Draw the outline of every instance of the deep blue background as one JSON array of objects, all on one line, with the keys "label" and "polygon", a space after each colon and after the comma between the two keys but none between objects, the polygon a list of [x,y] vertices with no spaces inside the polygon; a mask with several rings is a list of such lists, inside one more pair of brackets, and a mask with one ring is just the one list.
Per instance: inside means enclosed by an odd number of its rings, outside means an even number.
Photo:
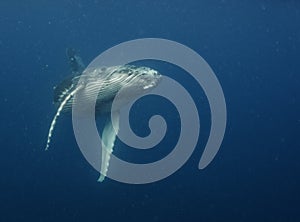
[{"label": "deep blue background", "polygon": [[[221,0],[187,1],[94,1],[87,0],[67,1],[14,1],[0,2],[0,85],[1,115],[0,138],[1,146],[0,169],[0,221],[217,221],[300,221],[300,195],[299,191],[300,181],[300,139],[300,97],[300,3],[296,1]],[[69,115],[61,117],[55,129],[51,151],[45,153],[44,148],[49,126],[55,111],[52,101],[52,88],[69,73],[64,49],[70,46],[78,48],[86,64],[103,51],[121,42],[144,37],[166,38],[187,45],[199,53],[213,68],[223,88],[227,103],[228,123],[226,134],[220,151],[213,162],[205,170],[197,171],[197,165],[208,135],[209,125],[208,105],[199,86],[188,80],[183,83],[189,89],[201,111],[200,115],[203,129],[198,146],[190,160],[177,172],[163,181],[146,185],[132,185],[122,184],[108,179],[103,183],[96,183],[98,175],[83,158],[76,144]],[[164,112],[168,114],[176,136],[179,128],[176,114],[168,113],[168,107]],[[133,124],[141,134],[148,133],[145,122],[145,130],[133,120]],[[174,137],[167,137],[163,144],[174,144]],[[174,67],[163,67],[167,70],[175,70]],[[145,102],[146,107],[154,107]],[[166,73],[175,76],[179,73]]]}]

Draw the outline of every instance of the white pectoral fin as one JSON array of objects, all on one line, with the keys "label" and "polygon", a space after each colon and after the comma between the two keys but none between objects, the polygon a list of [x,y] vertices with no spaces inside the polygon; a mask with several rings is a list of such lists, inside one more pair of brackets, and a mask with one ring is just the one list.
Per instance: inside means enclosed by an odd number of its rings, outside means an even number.
[{"label": "white pectoral fin", "polygon": [[114,144],[119,128],[119,113],[116,113],[112,116],[114,116],[113,120],[109,117],[104,127],[102,134],[102,153],[101,170],[101,174],[98,180],[100,182],[102,182],[105,178],[108,170],[109,164],[110,156],[113,151]]},{"label": "white pectoral fin", "polygon": [[51,123],[50,128],[48,134],[47,141],[46,145],[45,150],[49,150],[48,149],[50,145],[51,140],[53,131],[55,127],[57,119],[62,111],[64,107],[71,98],[84,86],[80,85],[73,89],[69,89],[65,92],[67,95],[64,99],[59,106],[59,107]]}]

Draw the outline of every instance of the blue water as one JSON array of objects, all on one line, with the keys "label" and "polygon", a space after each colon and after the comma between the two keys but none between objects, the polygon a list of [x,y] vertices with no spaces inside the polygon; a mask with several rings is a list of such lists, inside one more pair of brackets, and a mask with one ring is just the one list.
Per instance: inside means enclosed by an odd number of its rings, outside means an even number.
[{"label": "blue water", "polygon": [[[300,65],[300,1],[213,0],[195,1],[110,1],[90,0],[32,1],[1,1],[0,6],[0,62],[1,66],[0,97],[1,102],[0,129],[1,154],[0,159],[0,221],[7,221],[274,221],[300,221],[300,179],[299,142],[300,122]],[[44,151],[47,134],[55,109],[52,103],[53,87],[70,72],[64,52],[67,47],[74,47],[79,50],[83,59],[87,64],[96,56],[108,48],[125,41],[145,37],[164,38],[179,42],[193,49],[207,61],[215,72],[222,86],[226,100],[228,115],[227,129],[221,148],[213,162],[201,172],[197,166],[209,134],[210,120],[209,107],[203,91],[188,76],[180,77],[180,70],[165,64],[154,64],[155,68],[161,68],[168,76],[180,79],[196,101],[201,121],[201,135],[195,151],[187,163],[176,173],[159,182],[142,185],[124,184],[108,179],[103,183],[97,183],[98,174],[82,156],[74,138],[70,116],[64,115],[59,119],[49,152]],[[180,127],[175,108],[166,101],[159,100],[159,105],[151,105],[155,98],[149,98],[133,109],[132,122],[133,130],[143,137],[148,134],[147,121],[152,111],[166,116],[173,132],[168,132],[163,143],[166,149],[173,146],[178,138]],[[146,154],[125,152],[121,144],[116,154],[128,159],[151,161],[167,154],[170,150],[154,150]]]}]

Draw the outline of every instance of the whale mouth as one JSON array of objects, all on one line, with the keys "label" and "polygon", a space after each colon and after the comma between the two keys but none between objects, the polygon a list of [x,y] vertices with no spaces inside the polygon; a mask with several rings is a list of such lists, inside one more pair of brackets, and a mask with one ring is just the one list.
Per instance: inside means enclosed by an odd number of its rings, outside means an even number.
[{"label": "whale mouth", "polygon": [[157,86],[160,81],[161,81],[162,75],[156,71],[154,70],[149,70],[149,72],[143,76],[142,75],[141,81],[144,83],[141,83],[143,89],[146,90],[151,89]]},{"label": "whale mouth", "polygon": [[154,84],[149,84],[151,85],[144,86],[143,89],[148,89],[154,87]]},{"label": "whale mouth", "polygon": [[157,86],[161,79],[161,76],[157,75],[155,77],[144,79],[141,80],[142,83],[141,84],[143,90],[149,90]]},{"label": "whale mouth", "polygon": [[161,80],[162,79],[162,75],[158,73],[154,73],[152,77],[146,80],[149,83],[143,86],[144,91],[145,90],[147,89],[151,89],[155,87],[156,87]]}]

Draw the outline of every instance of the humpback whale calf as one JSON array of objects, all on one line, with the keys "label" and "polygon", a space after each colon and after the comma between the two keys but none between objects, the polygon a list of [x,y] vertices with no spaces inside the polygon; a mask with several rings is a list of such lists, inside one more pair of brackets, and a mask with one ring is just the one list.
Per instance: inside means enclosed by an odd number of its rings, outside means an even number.
[{"label": "humpback whale calf", "polygon": [[[118,110],[123,106],[119,106],[115,110],[111,110],[113,101],[120,90],[127,92],[121,95],[122,105],[124,105],[136,97],[148,92],[155,87],[156,87],[161,79],[161,75],[156,70],[146,67],[141,67],[130,65],[124,65],[108,67],[86,68],[85,67],[81,59],[74,49],[69,48],[66,52],[71,70],[72,75],[64,80],[54,88],[54,102],[58,107],[50,126],[45,150],[48,150],[57,119],[62,112],[72,112],[72,106],[75,101],[73,96],[80,92],[84,95],[84,99],[88,101],[96,94],[95,116],[109,116],[106,121],[105,125],[102,132],[102,141],[101,174],[98,181],[102,182],[105,178],[108,169],[110,157],[114,147],[114,143],[118,132],[119,121]],[[110,115],[110,112],[116,112],[113,125]],[[79,85],[79,80],[82,80]]]}]

